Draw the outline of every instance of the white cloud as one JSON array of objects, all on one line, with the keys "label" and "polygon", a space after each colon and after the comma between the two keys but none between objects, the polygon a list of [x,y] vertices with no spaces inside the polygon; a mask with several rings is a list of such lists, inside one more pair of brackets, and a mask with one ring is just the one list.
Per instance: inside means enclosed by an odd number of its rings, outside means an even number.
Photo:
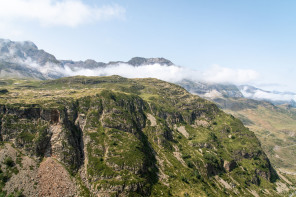
[{"label": "white cloud", "polygon": [[265,91],[263,90],[257,89],[251,92],[249,92],[247,87],[244,87],[241,91],[244,96],[244,97],[249,98],[263,100],[280,101],[289,101],[293,100],[296,101],[296,94],[292,93],[277,92],[277,93]]},{"label": "white cloud", "polygon": [[216,65],[214,65],[203,73],[203,79],[208,82],[221,83],[228,83],[241,84],[253,81],[258,78],[259,74],[255,71],[250,69],[233,69]]},{"label": "white cloud", "polygon": [[179,81],[183,79],[192,77],[192,74],[195,73],[198,75],[198,71],[194,71],[187,69],[183,67],[173,66],[166,66],[158,64],[149,65],[145,65],[137,67],[122,63],[123,64],[118,64],[113,66],[109,66],[105,68],[99,68],[91,70],[89,69],[81,69],[77,68],[73,70],[66,66],[65,71],[67,74],[72,76],[76,75],[97,76],[101,76],[118,75],[129,78],[156,78],[167,81],[174,82]]},{"label": "white cloud", "polygon": [[80,0],[8,0],[0,0],[0,22],[8,22],[31,21],[36,21],[45,26],[64,26],[75,27],[87,23],[117,18],[118,19],[124,18],[125,14],[125,9],[118,5],[108,5],[100,7],[92,7],[84,3]]},{"label": "white cloud", "polygon": [[240,84],[244,83],[249,82],[257,78],[258,74],[252,70],[235,70],[228,68],[222,67],[217,65],[209,69],[204,71],[200,71],[174,65],[168,66],[158,64],[148,65],[144,65],[137,67],[132,66],[127,64],[118,64],[113,66],[109,66],[105,68],[100,68],[92,70],[88,69],[74,68],[76,69],[72,70],[68,67],[66,67],[65,73],[72,76],[74,75],[101,76],[118,75],[129,78],[148,78],[146,77],[156,78],[167,81],[172,82],[177,82],[183,79],[189,79],[195,81],[203,81],[215,83],[229,83]]}]

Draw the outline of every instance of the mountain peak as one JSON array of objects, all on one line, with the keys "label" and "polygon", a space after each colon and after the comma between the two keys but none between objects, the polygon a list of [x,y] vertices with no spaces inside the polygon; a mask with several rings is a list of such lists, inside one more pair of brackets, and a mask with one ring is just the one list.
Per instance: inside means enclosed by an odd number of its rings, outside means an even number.
[{"label": "mountain peak", "polygon": [[148,65],[155,64],[166,65],[170,66],[174,64],[171,61],[161,57],[162,58],[147,58],[139,57],[135,57],[133,58],[126,63],[133,65],[134,66]]},{"label": "mountain peak", "polygon": [[0,45],[1,49],[3,47],[11,47],[20,48],[31,49],[38,50],[38,47],[31,41],[12,41],[8,39],[1,39],[0,37]]}]

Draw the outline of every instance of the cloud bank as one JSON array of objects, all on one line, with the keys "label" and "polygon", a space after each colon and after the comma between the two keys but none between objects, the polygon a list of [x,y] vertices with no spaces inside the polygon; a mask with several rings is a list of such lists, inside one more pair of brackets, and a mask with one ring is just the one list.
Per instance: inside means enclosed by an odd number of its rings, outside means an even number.
[{"label": "cloud bank", "polygon": [[157,64],[149,65],[144,65],[137,67],[127,64],[122,63],[112,66],[108,66],[105,68],[99,68],[91,70],[90,69],[72,68],[65,66],[65,74],[72,76],[76,75],[95,76],[99,76],[118,75],[129,78],[157,78],[166,81],[173,82],[177,82],[183,79],[189,79],[195,81],[203,81],[215,83],[229,83],[240,84],[247,83],[255,79],[258,75],[255,71],[251,70],[239,70],[227,68],[215,65],[208,70],[204,71],[200,71],[178,66],[169,66]]},{"label": "cloud bank", "polygon": [[263,90],[257,89],[251,92],[250,93],[246,87],[245,87],[240,90],[244,96],[244,97],[249,98],[262,100],[279,101],[289,101],[293,100],[296,101],[296,94],[294,93],[276,92],[265,91]]},{"label": "cloud bank", "polygon": [[[144,65],[137,67],[123,63],[114,65],[103,68],[90,69],[72,68],[65,66],[62,72],[69,76],[81,75],[90,76],[102,76],[119,75],[123,77],[132,78],[155,78],[174,83],[180,81],[184,79],[195,81],[203,81],[208,83],[212,83],[233,84],[238,85],[251,83],[259,78],[259,73],[253,70],[247,69],[233,69],[216,65],[213,66],[206,70],[202,71],[195,70],[183,67],[175,66],[176,65],[169,66],[157,64],[148,65]],[[293,100],[296,101],[296,94],[292,93],[272,92],[256,89],[251,92],[244,88],[240,90],[245,97],[259,100],[282,101],[289,101]],[[217,97],[221,96],[219,92],[211,92],[207,97]]]},{"label": "cloud bank", "polygon": [[[190,75],[191,70],[182,67],[174,66],[166,66],[158,64],[148,65],[144,65],[137,67],[131,66],[133,65],[126,64],[122,63],[124,64],[117,64],[113,66],[108,66],[105,68],[99,68],[91,70],[89,69],[82,69],[76,68],[73,70],[66,66],[65,71],[68,75],[72,76],[76,75],[95,76],[101,76],[118,75],[129,78],[157,78],[163,80],[172,82],[179,81],[187,77],[190,77],[191,73]],[[198,75],[196,71],[194,72]]]},{"label": "cloud bank", "polygon": [[80,0],[8,0],[10,1],[0,0],[0,20],[4,23],[8,23],[12,21],[36,21],[45,26],[62,26],[75,27],[87,23],[105,20],[114,19],[120,19],[124,18],[125,14],[125,9],[118,5],[107,5],[100,7],[92,7],[84,3]]}]

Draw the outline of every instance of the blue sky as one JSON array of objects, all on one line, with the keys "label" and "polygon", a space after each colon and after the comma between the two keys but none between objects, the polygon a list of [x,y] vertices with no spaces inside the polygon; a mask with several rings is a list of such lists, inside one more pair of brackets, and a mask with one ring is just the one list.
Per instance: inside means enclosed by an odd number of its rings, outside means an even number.
[{"label": "blue sky", "polygon": [[186,1],[172,0],[151,1],[127,0],[108,1],[103,0],[11,0],[9,1],[0,1],[0,37],[15,40],[30,40],[34,42],[41,48],[53,54],[59,59],[68,59],[79,60],[92,59],[105,62],[117,60],[126,61],[135,56],[150,57],[164,57],[174,62],[175,64],[193,69],[206,71],[218,67],[236,71],[251,70],[257,73],[255,77],[251,75],[249,83],[259,86],[266,89],[271,89],[296,91],[295,82],[296,71],[295,67],[296,63],[296,1],[292,0],[247,0],[191,0]]}]

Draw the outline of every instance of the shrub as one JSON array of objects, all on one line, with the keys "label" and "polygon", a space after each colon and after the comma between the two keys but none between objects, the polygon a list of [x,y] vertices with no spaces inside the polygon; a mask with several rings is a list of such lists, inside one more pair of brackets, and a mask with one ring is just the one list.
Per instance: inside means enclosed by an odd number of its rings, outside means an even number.
[{"label": "shrub", "polygon": [[187,178],[183,176],[181,179],[182,181],[188,184],[189,182]]},{"label": "shrub", "polygon": [[15,164],[12,158],[10,157],[6,157],[4,161],[4,164],[9,167],[13,167]]}]

